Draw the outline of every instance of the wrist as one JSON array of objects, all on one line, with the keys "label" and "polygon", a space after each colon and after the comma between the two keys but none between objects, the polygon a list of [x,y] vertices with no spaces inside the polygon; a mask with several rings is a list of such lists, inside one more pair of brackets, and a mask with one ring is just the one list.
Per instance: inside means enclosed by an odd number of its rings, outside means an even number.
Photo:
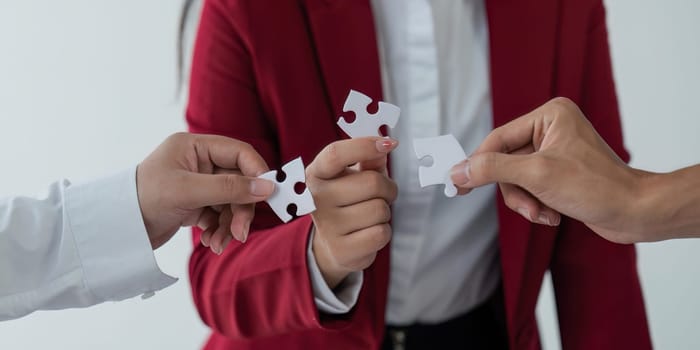
[{"label": "wrist", "polygon": [[636,169],[631,169],[634,177],[631,194],[627,202],[627,211],[622,219],[628,223],[624,226],[627,232],[635,235],[634,241],[650,241],[649,234],[655,231],[654,227],[662,214],[663,210],[658,205],[657,193],[654,190],[660,182],[664,181],[662,178],[663,174],[651,173]]},{"label": "wrist", "polygon": [[700,230],[700,196],[697,189],[700,188],[700,181],[695,170],[700,168],[688,168],[669,173],[652,175],[647,177],[643,185],[643,190],[644,226],[645,241],[656,241],[677,238],[697,237]]},{"label": "wrist", "polygon": [[141,163],[136,168],[136,188],[137,198],[142,219],[151,247],[155,250],[167,241],[167,239],[163,239],[163,234],[159,233],[160,230],[157,227],[157,223],[152,220],[150,213],[147,195],[147,189],[144,184],[145,180]]},{"label": "wrist", "polygon": [[324,280],[330,289],[334,289],[341,284],[344,279],[349,275],[350,271],[346,271],[338,266],[335,262],[335,260],[330,252],[327,244],[319,234],[317,231],[313,238],[312,245],[312,253],[313,253],[322,276]]}]

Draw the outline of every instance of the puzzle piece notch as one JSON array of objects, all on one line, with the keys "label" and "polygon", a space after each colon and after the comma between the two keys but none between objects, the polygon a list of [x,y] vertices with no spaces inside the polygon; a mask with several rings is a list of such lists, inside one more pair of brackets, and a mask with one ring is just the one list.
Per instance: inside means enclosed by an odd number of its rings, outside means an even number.
[{"label": "puzzle piece notch", "polygon": [[399,119],[400,113],[400,108],[390,103],[382,102],[378,102],[378,111],[374,114],[368,113],[367,108],[373,102],[371,98],[355,90],[351,90],[343,106],[343,112],[354,112],[356,117],[352,123],[348,123],[345,118],[341,116],[337,123],[342,130],[349,136],[353,138],[373,136],[382,136],[379,130],[381,126],[386,125],[391,128],[395,127]]},{"label": "puzzle piece notch", "polygon": [[291,161],[283,166],[282,170],[286,175],[285,181],[281,182],[277,181],[277,170],[270,171],[259,176],[259,178],[266,179],[275,182],[276,185],[273,193],[267,200],[267,202],[276,214],[283,222],[287,223],[293,218],[288,212],[288,207],[292,204],[296,204],[296,215],[299,216],[308,214],[313,212],[316,208],[311,194],[307,187],[300,195],[295,190],[296,183],[305,183],[305,168],[301,156]]},{"label": "puzzle piece notch", "polygon": [[466,158],[466,154],[457,140],[453,135],[448,134],[436,137],[422,138],[414,139],[413,143],[416,156],[420,160],[426,157],[431,157],[433,161],[431,166],[419,166],[419,182],[422,187],[443,184],[445,185],[444,194],[448,197],[454,197],[457,193],[457,189],[451,179],[450,172],[452,167]]}]

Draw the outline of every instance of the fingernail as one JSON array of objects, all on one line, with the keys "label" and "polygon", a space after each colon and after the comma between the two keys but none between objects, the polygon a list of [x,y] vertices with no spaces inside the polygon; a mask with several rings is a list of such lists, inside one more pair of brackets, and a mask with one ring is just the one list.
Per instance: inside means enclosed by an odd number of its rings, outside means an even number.
[{"label": "fingernail", "polygon": [[470,180],[470,163],[468,158],[464,163],[465,164],[460,164],[454,167],[451,171],[451,177],[455,185],[460,186],[467,185]]},{"label": "fingernail", "polygon": [[274,184],[270,181],[262,179],[255,179],[251,182],[250,189],[250,193],[255,196],[268,196],[273,193],[274,189]]},{"label": "fingernail", "polygon": [[245,243],[247,240],[249,234],[250,226],[250,222],[247,222],[244,226],[243,233],[242,231],[243,236],[241,242],[241,243]]},{"label": "fingernail", "polygon": [[211,246],[211,248],[212,252],[216,254],[216,255],[220,255],[221,253],[221,249],[213,246]]},{"label": "fingernail", "polygon": [[376,141],[376,146],[379,152],[388,152],[394,149],[398,143],[399,142],[395,140],[390,138],[386,138],[381,140]]},{"label": "fingernail", "polygon": [[228,237],[225,237],[223,242],[222,245],[221,251],[223,251],[228,245],[232,239],[232,237],[230,236],[226,236]]},{"label": "fingernail", "polygon": [[533,221],[530,214],[528,210],[524,208],[518,208],[517,211],[518,213],[527,219],[527,220],[532,222]]},{"label": "fingernail", "polygon": [[540,213],[540,214],[537,221],[538,223],[550,226],[552,226],[550,219],[543,213]]},{"label": "fingernail", "polygon": [[206,241],[205,243],[204,236],[202,235],[200,235],[200,240],[201,244],[205,247],[209,247],[208,243]]}]

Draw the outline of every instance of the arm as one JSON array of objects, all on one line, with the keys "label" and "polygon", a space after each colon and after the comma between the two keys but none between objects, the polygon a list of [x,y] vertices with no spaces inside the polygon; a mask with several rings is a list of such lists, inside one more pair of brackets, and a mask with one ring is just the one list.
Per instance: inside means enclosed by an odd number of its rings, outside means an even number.
[{"label": "arm", "polygon": [[[609,349],[626,348],[645,349],[651,347],[641,289],[636,270],[636,255],[634,246],[613,244],[595,235],[585,224],[559,214],[575,215],[590,199],[605,198],[606,203],[597,210],[590,227],[596,228],[596,224],[613,221],[624,212],[610,204],[613,199],[630,199],[636,176],[624,163],[629,157],[624,148],[611,67],[605,22],[605,12],[602,1],[596,1],[589,13],[582,14],[580,9],[574,16],[586,16],[588,25],[585,40],[581,93],[576,92],[583,110],[590,118],[590,122],[585,120],[575,104],[563,98],[553,100],[529,114],[493,131],[467,163],[457,166],[453,175],[454,182],[462,184],[459,192],[466,193],[472,188],[493,180],[511,187],[512,191],[502,191],[509,207],[535,223],[560,226],[550,266],[556,297],[562,343],[564,349]],[[574,195],[570,186],[558,186],[565,178],[586,190]],[[550,177],[553,181],[542,181],[538,187],[527,179]],[[556,202],[553,198],[560,198],[568,192],[570,200]],[[577,113],[581,115],[576,120],[565,116]],[[599,137],[591,124],[601,132]],[[572,155],[561,154],[567,149]],[[507,170],[503,164],[513,167]]]},{"label": "arm", "polygon": [[666,174],[655,174],[644,178],[640,186],[641,200],[640,206],[634,206],[635,212],[629,220],[643,223],[640,228],[640,234],[634,238],[638,241],[653,241],[678,238],[700,237],[700,164]]},{"label": "arm", "polygon": [[[617,349],[624,347],[639,349],[652,348],[646,317],[644,302],[637,272],[635,247],[631,245],[619,245],[608,242],[593,233],[581,222],[566,217],[562,224],[556,245],[555,254],[550,265],[557,303],[563,348],[569,349],[582,348]],[[623,160],[630,160],[623,146],[620,120],[610,59],[604,6],[602,1],[595,1],[590,18],[584,64],[581,108],[589,117],[592,125],[599,130],[602,137]]]},{"label": "arm", "polygon": [[[542,211],[560,221],[560,213],[582,222],[602,237],[610,241],[625,244],[679,238],[700,237],[700,164],[666,174],[657,174],[631,168],[620,159],[600,136],[576,105],[568,99],[557,98],[533,111],[495,130],[485,139],[476,153],[453,168],[453,179],[463,194],[476,187],[492,183],[504,183],[516,185],[530,195],[508,201],[513,208],[531,208],[525,218],[537,218]],[[533,149],[532,153],[520,155],[500,153],[513,145],[517,148],[527,147]]]},{"label": "arm", "polygon": [[[122,300],[140,294],[150,294],[175,282],[173,278],[162,274],[156,265],[152,251],[170,239],[181,226],[201,225],[208,226],[214,221],[226,223],[234,232],[241,229],[229,220],[232,215],[217,212],[211,207],[229,203],[239,204],[235,215],[252,218],[251,203],[263,200],[273,191],[274,186],[268,181],[234,174],[224,175],[212,174],[215,168],[235,170],[244,174],[256,174],[267,170],[265,163],[251,148],[241,142],[220,137],[177,134],[169,138],[141,163],[138,167],[114,176],[83,184],[71,185],[67,180],[53,185],[47,198],[37,199],[20,197],[0,200],[0,320],[20,317],[39,309],[58,309],[89,306],[106,301]],[[225,237],[212,237],[219,244]],[[223,235],[230,236],[227,230]]]},{"label": "arm", "polygon": [[[219,258],[196,244],[190,263],[191,283],[196,306],[204,322],[218,332],[233,338],[253,338],[283,334],[302,330],[345,327],[351,319],[367,316],[371,311],[361,296],[354,310],[345,315],[332,316],[318,313],[323,303],[316,304],[314,298],[320,296],[312,292],[320,286],[312,281],[312,276],[320,274],[323,287],[345,286],[349,272],[357,277],[367,263],[372,263],[375,251],[366,253],[365,249],[385,244],[389,233],[384,226],[388,218],[378,218],[389,210],[382,197],[393,197],[391,184],[386,174],[375,171],[352,170],[343,163],[336,163],[335,173],[326,166],[359,148],[357,143],[370,145],[364,153],[386,160],[386,154],[397,145],[392,142],[390,149],[379,150],[376,140],[352,140],[350,144],[330,146],[319,154],[307,169],[307,185],[316,200],[317,211],[313,214],[282,225],[267,206],[259,206],[247,241],[243,244],[232,244]],[[204,5],[194,57],[187,120],[192,131],[223,134],[250,142],[270,164],[278,168],[288,155],[313,157],[304,146],[285,140],[276,129],[280,116],[260,101],[265,89],[258,85],[256,68],[252,56],[260,54],[254,50],[247,29],[246,2],[230,2],[211,0]],[[334,245],[346,232],[341,230],[355,230],[366,238],[347,240],[347,244],[356,244],[357,252],[343,248],[346,243]],[[340,252],[351,258],[360,253],[366,254],[345,266],[337,266],[345,257],[334,256],[334,252]],[[355,201],[365,202],[367,198],[378,199],[373,206],[354,207]],[[343,204],[347,211],[338,209],[343,197],[351,197]],[[346,224],[324,224],[341,218]],[[373,232],[363,232],[373,226],[381,226]],[[318,263],[318,274],[313,273],[314,262]],[[313,240],[309,237],[313,226],[316,230]],[[200,234],[197,229],[193,235],[196,243]],[[377,225],[372,220],[383,221]],[[367,239],[373,241],[362,245]],[[334,265],[339,269],[328,269]]]},{"label": "arm", "polygon": [[135,169],[90,183],[72,185],[67,180],[51,185],[47,198],[39,199],[22,197],[8,198],[0,201],[0,321],[21,317],[37,310],[50,310],[89,306],[103,302],[123,300],[141,294],[154,292],[174,283],[175,279],[161,273],[156,264],[141,216],[137,198]]}]

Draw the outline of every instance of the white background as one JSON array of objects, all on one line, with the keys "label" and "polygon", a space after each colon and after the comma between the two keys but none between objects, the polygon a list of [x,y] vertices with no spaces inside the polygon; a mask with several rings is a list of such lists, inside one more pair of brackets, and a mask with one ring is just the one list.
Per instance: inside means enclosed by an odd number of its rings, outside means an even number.
[{"label": "white background", "polygon": [[[2,172],[0,186],[1,195],[40,194],[50,182],[63,177],[78,181],[120,170],[139,161],[170,133],[184,129],[182,99],[176,99],[175,72],[175,38],[180,1],[100,0],[0,0],[0,161]],[[700,161],[700,66],[700,2],[693,0],[607,0],[613,55],[627,143],[635,166],[663,172]],[[182,278],[177,284],[146,301],[136,299],[116,304],[105,304],[90,309],[35,313],[25,318],[0,324],[0,349],[199,349],[207,333],[192,305],[186,271],[191,242],[185,231],[156,253],[162,270]],[[700,239],[673,242],[639,245],[640,269],[654,341],[659,349],[700,349],[700,275]],[[559,344],[550,285],[546,282],[538,311],[545,349],[559,349]]]}]

